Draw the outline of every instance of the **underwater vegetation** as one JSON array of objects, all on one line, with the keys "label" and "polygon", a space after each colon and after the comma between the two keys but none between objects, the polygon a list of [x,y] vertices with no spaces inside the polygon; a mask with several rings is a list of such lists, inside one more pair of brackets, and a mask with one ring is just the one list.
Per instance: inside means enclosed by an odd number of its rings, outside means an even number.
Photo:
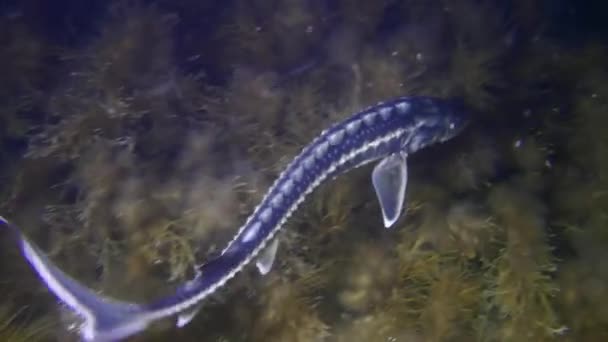
[{"label": "underwater vegetation", "polygon": [[18,342],[25,341],[47,341],[52,332],[57,327],[53,322],[46,318],[33,319],[25,314],[27,307],[20,308],[8,300],[2,304],[2,308],[0,308],[0,338],[4,341]]},{"label": "underwater vegetation", "polygon": [[[263,197],[272,182],[291,159],[322,130],[366,106],[395,96],[420,95],[462,98],[475,113],[467,131],[449,143],[410,157],[405,215],[389,230],[385,229],[366,166],[326,184],[309,197],[279,235],[280,244],[273,270],[262,278],[250,267],[208,300],[192,324],[180,329],[165,321],[132,341],[455,341],[600,341],[608,339],[608,273],[602,262],[608,257],[608,100],[607,49],[593,40],[564,45],[544,30],[551,26],[542,1],[347,1],[323,2],[295,0],[216,2],[110,1],[94,19],[96,29],[76,44],[50,39],[33,21],[39,9],[34,3],[0,19],[0,71],[3,85],[0,92],[0,214],[16,222],[66,272],[96,290],[116,298],[142,302],[168,292],[193,275],[194,267],[217,254]],[[0,307],[0,340],[74,340],[69,328],[74,322],[28,270],[4,232],[0,232],[1,293],[7,293]]]}]

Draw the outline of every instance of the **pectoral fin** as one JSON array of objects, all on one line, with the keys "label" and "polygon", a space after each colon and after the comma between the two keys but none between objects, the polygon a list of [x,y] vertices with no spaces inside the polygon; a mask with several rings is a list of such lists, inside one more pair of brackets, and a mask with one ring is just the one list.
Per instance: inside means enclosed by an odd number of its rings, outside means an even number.
[{"label": "pectoral fin", "polygon": [[190,323],[200,310],[202,306],[203,305],[197,305],[192,308],[184,311],[180,313],[177,317],[176,325],[179,329],[185,326]]},{"label": "pectoral fin", "polygon": [[275,238],[262,252],[256,262],[256,266],[261,274],[264,275],[268,273],[271,269],[275,258],[278,247],[278,238]]},{"label": "pectoral fin", "polygon": [[407,183],[407,154],[398,153],[388,156],[375,166],[372,175],[372,180],[381,208],[385,227],[389,228],[397,221],[401,214],[404,202]]}]

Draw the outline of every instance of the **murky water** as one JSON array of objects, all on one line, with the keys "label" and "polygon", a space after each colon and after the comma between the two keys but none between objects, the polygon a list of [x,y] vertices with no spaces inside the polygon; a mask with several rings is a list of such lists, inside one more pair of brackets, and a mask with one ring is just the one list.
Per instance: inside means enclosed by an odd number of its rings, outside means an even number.
[{"label": "murky water", "polygon": [[[608,339],[608,273],[602,263],[608,242],[608,87],[605,63],[608,57],[599,14],[603,5],[537,1],[306,1],[300,0],[208,2],[159,0],[135,3],[126,1],[59,2],[0,5],[0,181],[0,214],[18,225],[65,272],[106,296],[143,303],[167,294],[194,275],[194,268],[218,254],[242,225],[285,166],[325,128],[374,103],[402,96],[428,96],[463,99],[473,116],[468,127],[454,139],[410,155],[405,213],[392,229],[385,229],[370,177],[373,166],[359,168],[326,183],[310,195],[278,235],[279,246],[272,270],[263,277],[250,265],[209,298],[190,324],[178,329],[173,318],[157,323],[131,341],[600,341]],[[55,300],[24,261],[9,234],[1,233],[0,339],[11,341],[76,341],[79,319]]]}]

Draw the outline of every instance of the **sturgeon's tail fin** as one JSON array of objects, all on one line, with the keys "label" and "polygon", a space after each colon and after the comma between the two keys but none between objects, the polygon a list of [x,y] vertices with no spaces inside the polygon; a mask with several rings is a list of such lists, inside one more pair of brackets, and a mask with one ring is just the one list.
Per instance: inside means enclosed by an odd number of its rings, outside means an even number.
[{"label": "sturgeon's tail fin", "polygon": [[19,228],[0,216],[0,227],[6,226],[17,236],[20,250],[31,266],[53,294],[85,320],[79,328],[79,332],[85,341],[116,341],[137,333],[145,329],[150,322],[145,316],[145,310],[138,304],[116,301],[100,295],[73,279],[62,271],[37,247],[22,234]]}]

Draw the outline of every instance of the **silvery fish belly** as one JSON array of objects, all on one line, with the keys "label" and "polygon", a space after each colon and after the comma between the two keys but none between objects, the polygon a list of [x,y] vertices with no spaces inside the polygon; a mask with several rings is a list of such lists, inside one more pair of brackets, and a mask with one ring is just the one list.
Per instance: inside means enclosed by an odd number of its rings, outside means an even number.
[{"label": "silvery fish belly", "polygon": [[371,178],[381,209],[382,224],[387,228],[393,226],[400,217],[404,205],[408,174],[407,161],[408,155],[436,142],[444,142],[459,133],[467,123],[463,106],[451,101],[428,97],[404,97],[369,107],[328,128],[301,151],[278,177],[263,199],[219,256],[201,266],[196,277],[178,287],[175,293],[152,302],[139,304],[114,300],[100,295],[71,278],[62,271],[22,234],[18,227],[0,217],[0,224],[14,231],[22,253],[49,290],[84,320],[79,332],[83,339],[93,341],[113,341],[122,339],[141,331],[154,321],[171,316],[177,316],[176,325],[180,327],[187,325],[199,311],[202,300],[224,285],[253,260],[261,274],[270,272],[278,247],[276,234],[306,197],[325,180],[357,167],[376,161]]}]

